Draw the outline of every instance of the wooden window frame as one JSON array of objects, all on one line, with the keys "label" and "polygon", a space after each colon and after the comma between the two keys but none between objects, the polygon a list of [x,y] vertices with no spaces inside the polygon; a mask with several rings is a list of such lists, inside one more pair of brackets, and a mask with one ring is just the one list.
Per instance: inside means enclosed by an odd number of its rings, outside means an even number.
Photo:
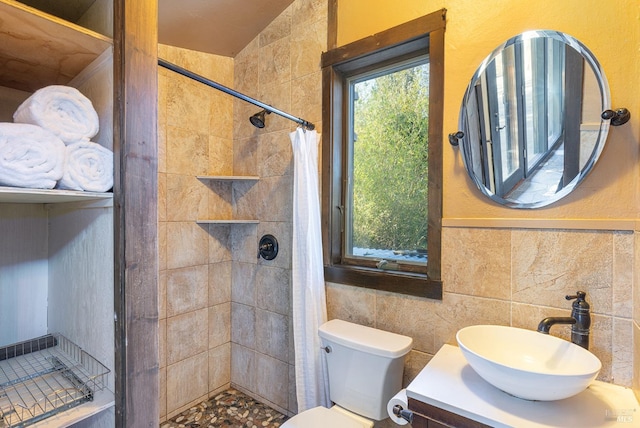
[{"label": "wooden window frame", "polygon": [[[324,271],[326,281],[442,300],[441,261],[442,178],[443,112],[444,84],[444,35],[447,10],[442,9],[380,33],[325,52],[322,57],[323,101],[322,191],[322,216]],[[346,134],[346,111],[348,99],[345,92],[346,78],[351,75],[403,59],[425,54],[429,55],[430,72],[429,85],[429,170],[428,179],[429,193],[427,267],[427,273],[391,271],[345,263],[342,251],[343,216],[342,212],[344,188],[343,172],[345,168],[344,146],[348,140]]]}]

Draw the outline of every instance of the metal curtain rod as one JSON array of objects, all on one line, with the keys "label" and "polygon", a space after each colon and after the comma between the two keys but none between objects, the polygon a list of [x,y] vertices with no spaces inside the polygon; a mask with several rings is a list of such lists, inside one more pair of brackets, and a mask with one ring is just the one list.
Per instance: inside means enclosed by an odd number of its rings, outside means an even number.
[{"label": "metal curtain rod", "polygon": [[312,130],[316,127],[314,124],[303,119],[299,118],[275,108],[269,105],[238,92],[216,82],[194,73],[181,67],[160,58],[158,58],[158,64],[163,67],[182,75],[219,90],[247,102],[257,106],[295,122],[308,130]]}]

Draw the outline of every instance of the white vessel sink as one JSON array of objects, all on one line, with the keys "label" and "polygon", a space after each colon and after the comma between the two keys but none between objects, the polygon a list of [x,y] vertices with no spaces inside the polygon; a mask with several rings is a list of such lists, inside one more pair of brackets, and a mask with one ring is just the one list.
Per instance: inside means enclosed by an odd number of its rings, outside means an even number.
[{"label": "white vessel sink", "polygon": [[456,336],[460,348],[469,365],[484,379],[494,386],[514,396],[529,400],[552,401],[570,397],[583,391],[595,379],[601,368],[601,361],[589,351],[566,340],[534,331],[511,327],[492,325],[477,325],[460,329]]}]

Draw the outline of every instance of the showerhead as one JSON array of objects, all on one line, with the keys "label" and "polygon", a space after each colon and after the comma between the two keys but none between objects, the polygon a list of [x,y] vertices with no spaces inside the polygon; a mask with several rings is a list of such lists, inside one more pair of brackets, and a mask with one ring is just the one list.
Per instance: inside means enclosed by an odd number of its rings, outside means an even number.
[{"label": "showerhead", "polygon": [[270,112],[265,109],[263,109],[263,110],[253,115],[249,119],[252,125],[258,128],[264,128],[265,126],[265,116],[266,114],[270,114]]}]

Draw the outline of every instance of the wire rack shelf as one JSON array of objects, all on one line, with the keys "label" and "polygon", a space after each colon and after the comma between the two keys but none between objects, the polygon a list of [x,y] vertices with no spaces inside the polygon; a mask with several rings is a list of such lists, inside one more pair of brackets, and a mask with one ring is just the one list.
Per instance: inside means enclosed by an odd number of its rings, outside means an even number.
[{"label": "wire rack shelf", "polygon": [[32,340],[0,348],[0,428],[26,427],[44,419],[93,399],[95,393],[102,390],[106,385],[109,369],[61,334],[51,334]]}]

